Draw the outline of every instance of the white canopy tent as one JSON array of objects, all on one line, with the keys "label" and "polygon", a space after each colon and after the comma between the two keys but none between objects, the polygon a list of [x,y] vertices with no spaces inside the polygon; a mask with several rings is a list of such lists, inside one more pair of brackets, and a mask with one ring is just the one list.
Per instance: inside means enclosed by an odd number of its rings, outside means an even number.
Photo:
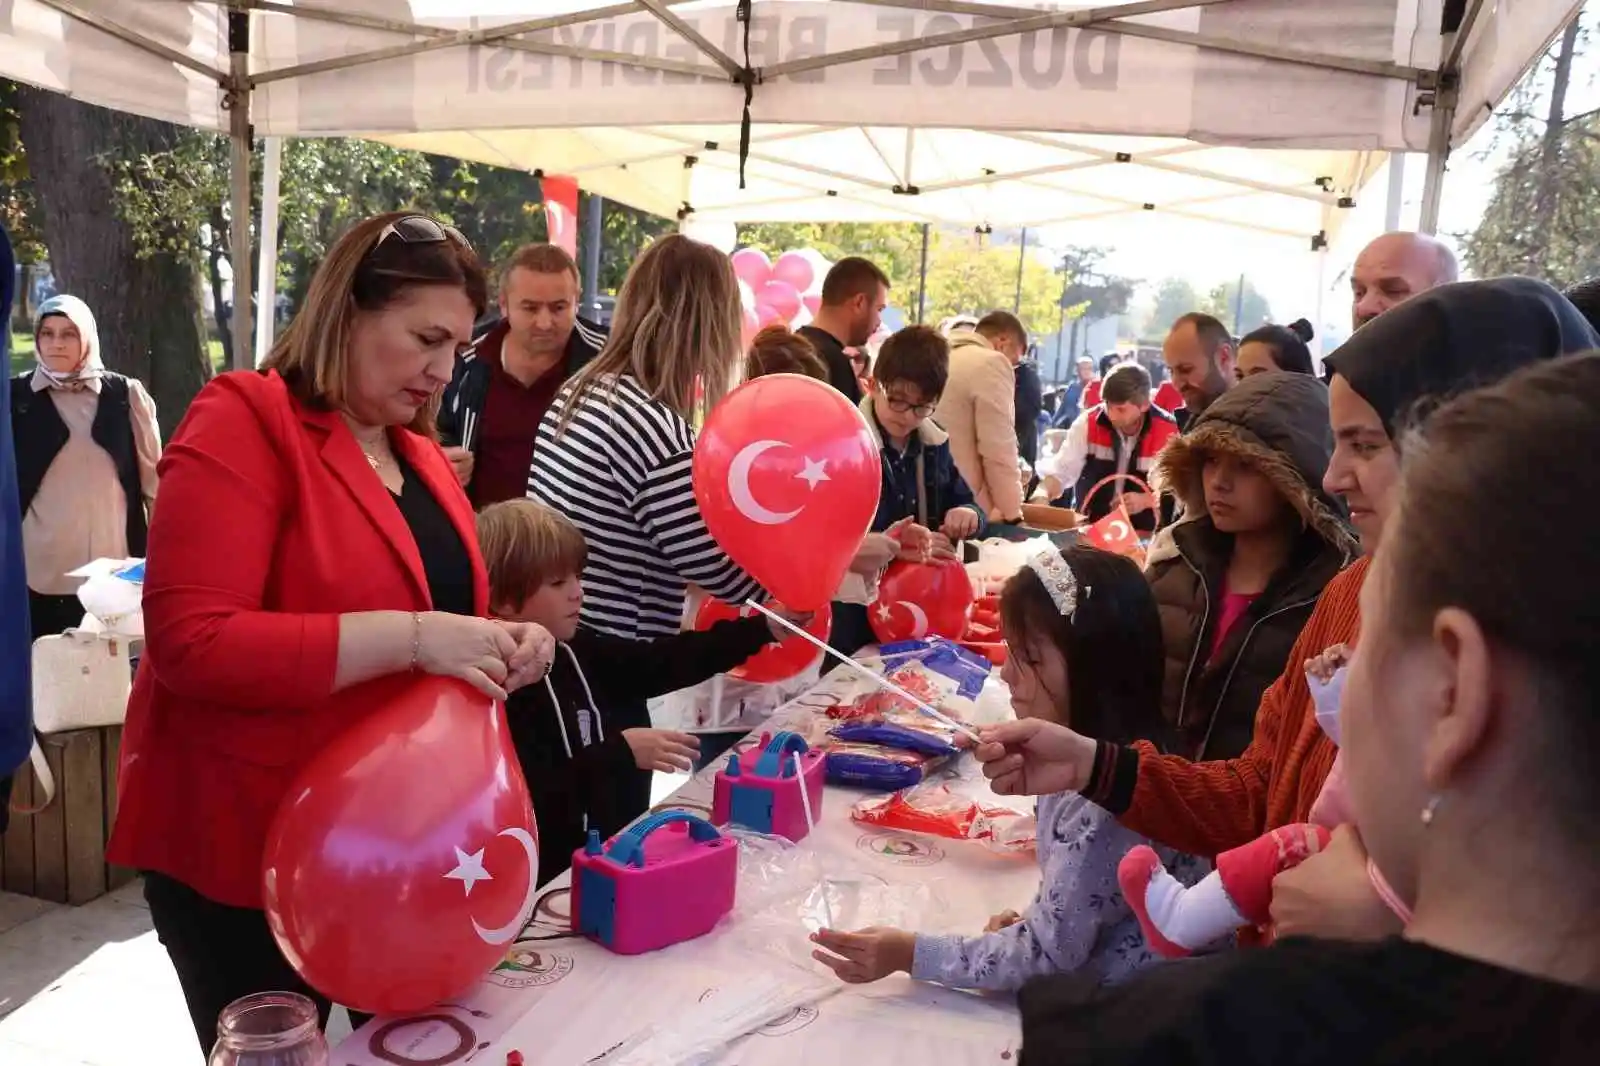
[{"label": "white canopy tent", "polygon": [[[250,136],[356,135],[492,163],[570,174],[598,194],[689,221],[902,220],[1031,227],[1149,211],[1239,226],[1321,247],[1387,152],[1427,151],[1430,160],[1422,227],[1435,226],[1445,158],[1472,133],[1580,4],[1575,0],[1159,0],[1111,4],[1055,3],[1044,9],[957,0],[642,0],[594,8],[585,0],[12,0],[0,4],[0,73],[95,103],[232,134],[235,147],[235,214],[247,208]],[[237,301],[235,352],[249,351],[248,302]],[[248,255],[234,255],[236,287],[249,289]],[[236,226],[240,254],[249,235]]]}]

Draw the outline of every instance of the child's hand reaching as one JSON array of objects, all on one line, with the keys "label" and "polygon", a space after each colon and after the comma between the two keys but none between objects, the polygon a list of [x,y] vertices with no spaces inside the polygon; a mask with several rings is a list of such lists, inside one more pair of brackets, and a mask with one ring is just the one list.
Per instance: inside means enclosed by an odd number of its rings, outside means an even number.
[{"label": "child's hand reaching", "polygon": [[994,933],[1009,927],[1021,921],[1021,916],[1016,911],[1008,909],[991,917],[983,929],[984,933]]},{"label": "child's hand reaching", "polygon": [[671,773],[686,773],[692,770],[694,758],[699,754],[699,740],[691,734],[652,728],[631,728],[622,731],[622,735],[629,746],[639,769]]},{"label": "child's hand reaching", "polygon": [[911,973],[915,954],[915,938],[913,934],[893,928],[873,927],[853,932],[844,932],[823,928],[809,938],[825,950],[813,950],[812,957],[832,969],[841,980],[854,984],[870,983],[899,972]]},{"label": "child's hand reaching", "polygon": [[1304,665],[1305,672],[1311,677],[1324,683],[1330,681],[1338,670],[1348,664],[1350,657],[1350,649],[1343,643],[1331,646],[1318,655],[1306,661]]}]

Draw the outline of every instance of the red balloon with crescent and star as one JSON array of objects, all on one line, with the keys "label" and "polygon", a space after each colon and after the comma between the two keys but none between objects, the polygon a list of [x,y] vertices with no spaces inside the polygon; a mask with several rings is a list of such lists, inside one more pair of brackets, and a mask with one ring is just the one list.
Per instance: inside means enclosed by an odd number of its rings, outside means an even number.
[{"label": "red balloon with crescent and star", "polygon": [[881,479],[880,454],[861,412],[828,384],[801,375],[775,374],[748,381],[727,395],[710,413],[696,443],[692,465],[694,492],[709,530],[722,549],[776,598],[797,611],[815,611],[831,600],[876,513]]},{"label": "red balloon with crescent and star", "polygon": [[942,558],[925,563],[897,560],[889,566],[879,583],[876,599],[868,609],[869,621],[876,637],[883,643],[939,636],[954,640],[961,639],[967,629],[974,602],[972,583],[963,564],[956,559]]},{"label": "red balloon with crescent and star", "polygon": [[[799,636],[790,636],[781,641],[767,646],[743,663],[727,672],[733,678],[760,683],[770,683],[790,679],[816,664],[824,653]],[[719,621],[749,618],[756,614],[755,609],[747,605],[734,606],[713,598],[707,598],[696,611],[695,630],[706,631]],[[826,643],[831,627],[831,606],[825,603],[804,628],[810,635]],[[782,609],[782,604],[772,603],[771,608]]]},{"label": "red balloon with crescent and star", "polygon": [[270,928],[283,954],[312,987],[337,1002],[363,1012],[392,1015],[414,1012],[467,992],[498,962],[531,915],[538,881],[538,840],[531,804],[500,705],[458,681],[428,677],[413,682],[388,706],[355,723],[313,758],[298,774],[270,828],[263,864],[264,903]]}]

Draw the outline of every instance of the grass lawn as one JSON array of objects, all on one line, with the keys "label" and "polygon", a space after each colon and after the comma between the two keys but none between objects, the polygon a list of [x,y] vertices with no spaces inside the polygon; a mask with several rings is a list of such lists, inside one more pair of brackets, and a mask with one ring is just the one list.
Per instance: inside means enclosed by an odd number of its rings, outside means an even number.
[{"label": "grass lawn", "polygon": [[[13,332],[11,336],[10,374],[14,376],[23,373],[33,365],[35,356],[33,338],[30,334]],[[223,350],[220,340],[212,339],[208,341],[208,350],[214,373],[226,369],[223,365]]]}]

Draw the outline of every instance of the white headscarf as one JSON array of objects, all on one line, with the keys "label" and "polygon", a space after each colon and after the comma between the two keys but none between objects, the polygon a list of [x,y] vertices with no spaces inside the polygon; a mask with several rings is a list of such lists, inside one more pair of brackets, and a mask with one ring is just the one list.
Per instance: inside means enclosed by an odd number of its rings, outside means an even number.
[{"label": "white headscarf", "polygon": [[64,374],[53,370],[46,365],[41,355],[36,353],[36,368],[51,387],[70,388],[84,384],[100,377],[105,371],[101,354],[96,320],[88,306],[79,298],[69,295],[57,295],[43,302],[35,314],[35,338],[43,321],[47,316],[60,315],[72,322],[79,332],[85,356],[76,371]]}]

